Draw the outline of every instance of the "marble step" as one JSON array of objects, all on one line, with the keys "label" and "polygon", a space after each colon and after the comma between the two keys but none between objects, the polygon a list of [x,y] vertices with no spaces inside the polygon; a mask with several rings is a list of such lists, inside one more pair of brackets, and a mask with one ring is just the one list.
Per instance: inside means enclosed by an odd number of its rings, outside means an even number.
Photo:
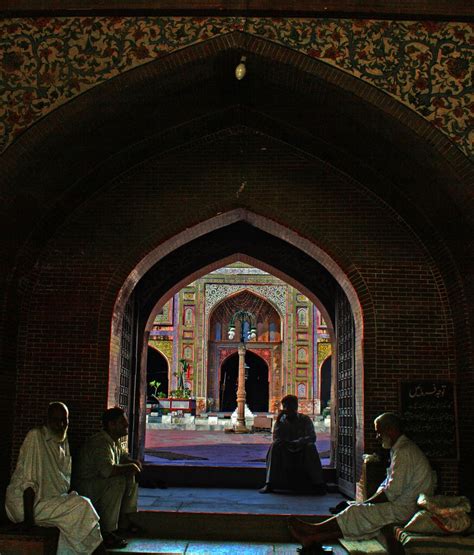
[{"label": "marble step", "polygon": [[[166,539],[175,539],[207,541],[261,542],[292,543],[292,538],[288,529],[288,514],[254,514],[232,513],[157,511],[141,511],[133,519],[143,530],[145,536]],[[305,516],[305,520],[309,522],[319,522],[326,519],[328,515]]]},{"label": "marble step", "polygon": [[[109,550],[109,553],[128,555],[134,555],[138,554],[149,555],[168,555],[172,554],[199,555],[296,555],[299,545],[294,543],[237,542],[227,541],[172,540],[174,539],[165,540],[146,538],[137,538],[135,539],[129,539],[129,543],[127,547],[115,550]],[[348,553],[339,543],[330,543],[325,546],[327,549],[327,553],[332,553],[335,555],[345,555]]]}]

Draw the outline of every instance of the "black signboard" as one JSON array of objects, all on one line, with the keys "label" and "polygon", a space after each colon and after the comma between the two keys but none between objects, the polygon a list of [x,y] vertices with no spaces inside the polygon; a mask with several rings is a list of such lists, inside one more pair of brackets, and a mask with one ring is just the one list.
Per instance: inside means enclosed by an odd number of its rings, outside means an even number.
[{"label": "black signboard", "polygon": [[402,381],[400,385],[400,411],[405,423],[405,434],[417,444],[430,459],[458,459],[458,453],[455,387],[453,381],[443,380],[420,380],[418,381]]}]

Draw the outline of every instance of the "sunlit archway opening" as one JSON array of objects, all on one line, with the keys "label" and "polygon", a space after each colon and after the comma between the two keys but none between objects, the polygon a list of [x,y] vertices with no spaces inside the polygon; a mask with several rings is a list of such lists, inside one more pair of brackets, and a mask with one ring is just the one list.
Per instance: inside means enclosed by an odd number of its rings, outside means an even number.
[{"label": "sunlit archway opening", "polygon": [[[153,380],[147,373],[147,392],[145,448],[145,461],[160,465],[165,464],[236,466],[264,466],[267,449],[271,442],[273,425],[280,406],[280,399],[287,394],[298,395],[299,410],[313,419],[318,438],[317,443],[324,465],[331,465],[330,452],[331,419],[328,415],[331,402],[331,367],[330,358],[333,348],[329,331],[320,310],[311,300],[292,285],[266,271],[238,260],[216,269],[184,286],[158,309],[148,339],[148,352],[159,353],[169,363],[166,377],[161,374],[161,380]],[[251,433],[243,436],[229,434],[235,425],[237,397],[239,338],[250,331],[237,324],[234,335],[229,334],[233,315],[241,309],[254,316],[255,335],[247,341],[245,359],[246,423]]]}]

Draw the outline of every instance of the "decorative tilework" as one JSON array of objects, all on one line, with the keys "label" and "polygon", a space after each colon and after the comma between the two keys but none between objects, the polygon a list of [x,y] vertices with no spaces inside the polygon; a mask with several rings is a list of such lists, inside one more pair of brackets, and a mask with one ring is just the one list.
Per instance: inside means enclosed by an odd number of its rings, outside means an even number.
[{"label": "decorative tilework", "polygon": [[419,113],[448,136],[468,156],[472,153],[473,133],[472,68],[469,61],[473,59],[474,27],[472,23],[301,18],[181,17],[39,17],[41,18],[3,19],[0,24],[0,49],[2,53],[0,73],[0,149],[4,150],[15,138],[36,121],[67,101],[92,87],[128,70],[190,45],[237,30],[283,45],[334,66],[379,88]]},{"label": "decorative tilework", "polygon": [[306,398],[307,385],[304,383],[301,382],[297,384],[297,397],[300,398]]},{"label": "decorative tilework", "polygon": [[308,349],[305,347],[298,347],[297,350],[297,363],[303,362],[307,362],[308,360]]},{"label": "decorative tilework", "polygon": [[317,345],[317,356],[318,358],[317,363],[319,368],[321,364],[322,364],[327,357],[332,354],[332,347],[330,342],[323,341],[319,341]]},{"label": "decorative tilework", "polygon": [[182,322],[184,326],[193,326],[194,324],[194,315],[195,307],[193,306],[186,306],[186,304],[183,308],[183,322]]},{"label": "decorative tilework", "polygon": [[308,308],[306,307],[297,307],[297,322],[298,326],[303,327],[309,326],[308,325]]},{"label": "decorative tilework", "polygon": [[258,268],[252,267],[225,267],[217,269],[211,272],[211,274],[240,275],[269,275],[268,273]]},{"label": "decorative tilework", "polygon": [[149,341],[149,345],[164,355],[168,362],[171,368],[173,356],[173,341],[157,341],[152,339]]},{"label": "decorative tilework", "polygon": [[192,344],[185,344],[184,346],[183,344],[182,354],[182,358],[187,360],[188,361],[192,361],[194,357],[194,345]]},{"label": "decorative tilework", "polygon": [[212,284],[205,284],[205,313],[206,321],[213,307],[227,296],[246,290],[253,292],[273,303],[279,310],[283,317],[286,313],[286,309],[287,287],[283,285],[282,286],[274,285],[250,285]]},{"label": "decorative tilework", "polygon": [[154,322],[157,325],[173,325],[173,298],[172,298],[166,302],[161,311],[156,316]]}]

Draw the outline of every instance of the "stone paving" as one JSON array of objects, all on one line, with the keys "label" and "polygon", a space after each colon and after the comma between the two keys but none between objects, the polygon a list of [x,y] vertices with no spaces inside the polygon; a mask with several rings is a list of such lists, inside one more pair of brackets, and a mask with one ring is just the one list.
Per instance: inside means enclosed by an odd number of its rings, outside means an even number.
[{"label": "stone paving", "polygon": [[258,490],[229,488],[203,488],[173,487],[166,489],[159,489],[139,488],[139,510],[150,510],[183,512],[263,514],[307,515],[322,514],[330,515],[329,508],[336,505],[345,498],[339,493],[330,493],[324,496],[303,495],[294,493],[282,493],[260,494]]},{"label": "stone paving", "polygon": [[[113,553],[125,555],[133,554],[162,555],[178,554],[183,555],[297,555],[297,549],[302,546],[295,544],[275,544],[259,542],[237,542],[215,541],[171,540],[141,539],[130,539],[129,544],[125,549],[115,550],[110,550],[109,553]],[[327,553],[332,553],[335,555],[343,555],[348,552],[340,546],[335,544],[326,545]]]},{"label": "stone paving", "polygon": [[[166,430],[162,429],[147,429],[145,444],[145,462],[163,465],[260,467],[264,466],[266,454],[271,443],[271,432],[260,432],[244,434],[227,433],[223,431],[206,431],[175,429]],[[329,466],[330,438],[329,433],[317,433],[317,446],[323,466]]]},{"label": "stone paving", "polygon": [[[339,494],[329,494],[323,497],[307,496],[296,494],[260,494],[255,490],[227,488],[175,488],[162,489],[139,488],[139,511],[190,513],[215,513],[285,515],[295,514],[300,515],[328,514],[329,507],[337,504],[344,498]],[[110,551],[110,553],[120,553],[124,555],[140,553],[150,555],[178,554],[193,555],[296,555],[299,545],[295,543],[286,543],[239,541],[208,541],[185,539],[129,538],[129,545],[124,549]],[[329,543],[327,552],[342,555],[348,552],[336,543]]]}]

